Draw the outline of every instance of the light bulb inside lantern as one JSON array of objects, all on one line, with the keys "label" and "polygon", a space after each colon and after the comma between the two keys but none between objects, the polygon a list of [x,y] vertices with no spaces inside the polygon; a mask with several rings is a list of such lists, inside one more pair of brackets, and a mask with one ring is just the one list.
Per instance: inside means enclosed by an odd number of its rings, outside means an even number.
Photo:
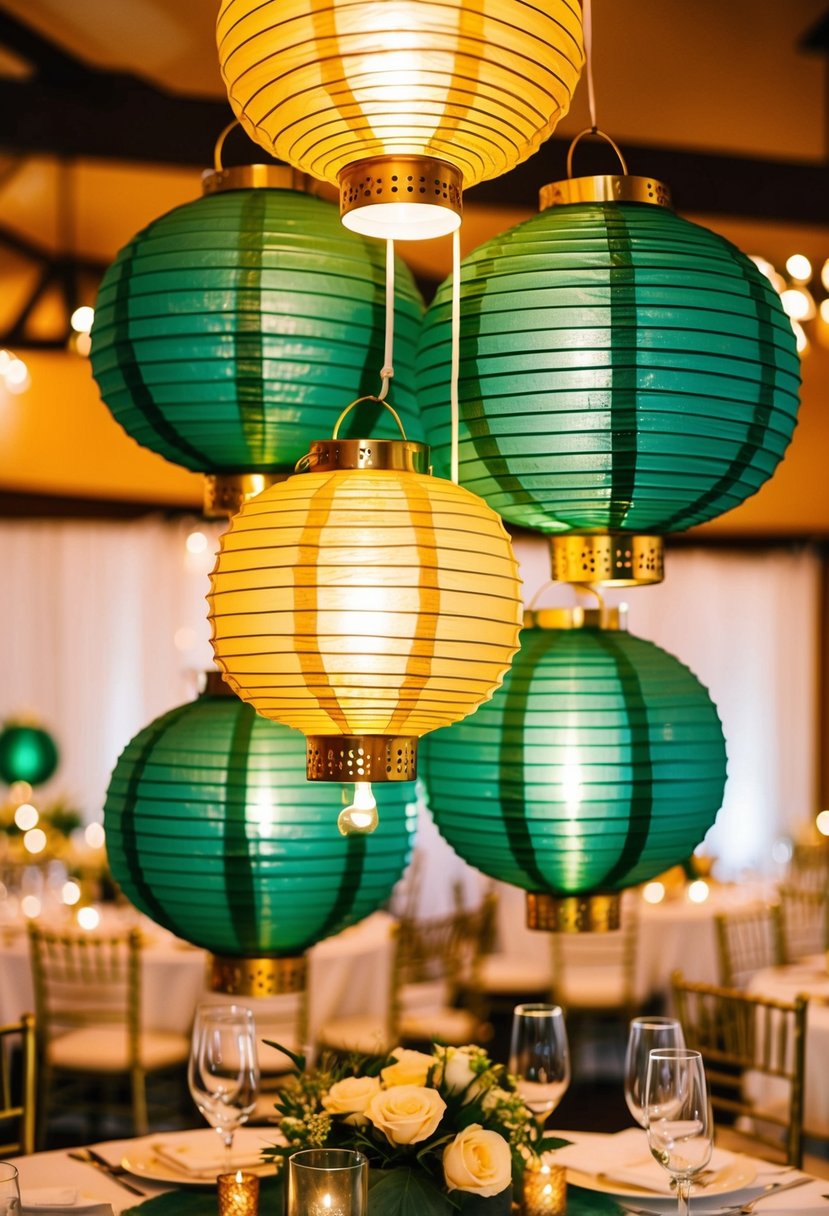
[{"label": "light bulb inside lantern", "polygon": [[340,833],[345,836],[357,834],[369,834],[375,830],[379,823],[376,800],[373,795],[371,783],[367,781],[356,781],[353,802],[342,811],[338,817],[337,824]]}]

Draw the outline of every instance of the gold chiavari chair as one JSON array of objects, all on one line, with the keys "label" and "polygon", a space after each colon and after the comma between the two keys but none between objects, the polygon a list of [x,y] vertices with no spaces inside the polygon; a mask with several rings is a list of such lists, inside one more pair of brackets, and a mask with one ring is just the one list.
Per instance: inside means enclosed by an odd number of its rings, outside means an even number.
[{"label": "gold chiavari chair", "polygon": [[734,1119],[745,1118],[751,1121],[745,1132],[734,1127],[717,1128],[717,1142],[726,1147],[758,1155],[758,1144],[764,1151],[759,1154],[801,1169],[803,1161],[803,1138],[806,1016],[808,999],[800,995],[791,1002],[774,1000],[733,988],[686,982],[678,972],[672,976],[672,989],[676,1011],[683,1028],[687,1047],[701,1051],[710,1088],[713,1107]]},{"label": "gold chiavari chair", "polygon": [[184,1067],[191,1047],[188,1036],[143,1029],[141,1022],[141,934],[136,930],[106,935],[45,930],[32,922],[29,932],[41,1077],[39,1093],[43,1127],[57,1087],[70,1082],[76,1095],[91,1091],[86,1106],[91,1110],[100,1110],[100,1081],[125,1076],[129,1082],[133,1133],[144,1134],[149,1130],[146,1084],[148,1074]]},{"label": "gold chiavari chair", "polygon": [[783,955],[786,962],[792,962],[808,955],[826,952],[829,948],[829,890],[795,886],[784,884],[778,888]]},{"label": "gold chiavari chair", "polygon": [[769,966],[782,965],[785,960],[781,926],[780,905],[776,904],[758,904],[717,914],[715,918],[720,983],[724,986],[743,988],[756,971]]},{"label": "gold chiavari chair", "polygon": [[0,1157],[33,1153],[35,1149],[37,1056],[36,1051],[35,1018],[31,1013],[24,1013],[19,1021],[0,1027],[0,1137],[4,1141],[0,1146]]}]

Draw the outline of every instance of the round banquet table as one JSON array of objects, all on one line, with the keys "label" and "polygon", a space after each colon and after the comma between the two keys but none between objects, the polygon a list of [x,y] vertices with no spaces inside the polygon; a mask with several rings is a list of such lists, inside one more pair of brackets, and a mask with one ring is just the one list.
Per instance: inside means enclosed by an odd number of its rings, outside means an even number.
[{"label": "round banquet table", "polygon": [[[702,903],[694,903],[687,898],[687,888],[674,897],[666,897],[660,904],[649,904],[633,891],[627,897],[635,899],[639,920],[639,935],[636,954],[634,991],[643,1000],[652,995],[669,996],[671,974],[678,969],[685,978],[696,982],[717,983],[719,979],[715,918],[717,914],[766,900],[772,889],[767,882],[728,884],[710,882],[708,898]],[[525,891],[497,882],[498,906],[497,951],[519,960],[525,960],[537,970],[545,966],[551,969],[551,951],[538,947],[545,935],[527,928],[525,921]]]},{"label": "round banquet table", "polygon": [[[762,969],[754,974],[747,986],[748,992],[779,1000],[792,1001],[798,994],[808,997],[805,1050],[806,1072],[804,1095],[804,1129],[822,1137],[829,1136],[829,974],[826,956],[821,954],[804,958],[793,964]],[[761,1102],[773,1102],[778,1096],[778,1083],[764,1077],[753,1076],[750,1081],[752,1096]],[[785,1093],[785,1082],[779,1082],[780,1097]]]},{"label": "round banquet table", "polygon": [[[335,1017],[356,1014],[381,1014],[390,1011],[393,964],[392,918],[385,912],[376,912],[358,924],[312,947],[308,954],[308,1042],[314,1043],[319,1026]],[[197,1003],[231,999],[207,991],[207,954],[174,937],[131,910],[127,914],[104,913],[100,931],[126,923],[140,927],[145,939],[142,955],[142,1024],[145,1029],[189,1033]],[[16,1021],[23,1012],[35,1009],[26,925],[14,928],[6,927],[0,937],[0,1024]],[[286,1022],[286,1010],[293,1019],[298,998],[243,998],[253,1008],[256,1021],[266,1027]]]}]

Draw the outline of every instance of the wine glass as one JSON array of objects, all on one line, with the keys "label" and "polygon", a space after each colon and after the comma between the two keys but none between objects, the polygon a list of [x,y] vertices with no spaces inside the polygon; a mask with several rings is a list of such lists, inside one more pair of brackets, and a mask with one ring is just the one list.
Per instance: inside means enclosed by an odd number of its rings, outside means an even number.
[{"label": "wine glass", "polygon": [[541,1128],[561,1100],[570,1083],[570,1060],[567,1036],[562,1009],[557,1005],[538,1003],[516,1005],[513,1015],[509,1070],[517,1079],[518,1092],[528,1109],[532,1112]]},{"label": "wine glass", "polygon": [[644,1109],[644,1092],[650,1051],[664,1048],[685,1047],[684,1036],[680,1022],[675,1018],[642,1016],[631,1020],[625,1059],[624,1084],[625,1100],[632,1116],[643,1128],[646,1124]]},{"label": "wine glass", "polygon": [[222,1138],[225,1148],[226,1169],[231,1167],[233,1136],[236,1128],[247,1120],[254,1107],[259,1077],[253,1014],[249,1009],[236,1005],[200,1005],[196,1012],[188,1070],[188,1083],[191,1094],[201,1113]]},{"label": "wine glass", "polygon": [[0,1216],[19,1216],[21,1209],[21,1200],[19,1188],[18,1169],[10,1162],[0,1161]]},{"label": "wine glass", "polygon": [[644,1104],[648,1142],[652,1155],[675,1178],[678,1203],[678,1216],[688,1216],[690,1189],[693,1178],[703,1170],[710,1160],[713,1146],[713,1120],[701,1053],[683,1048],[654,1049],[650,1053],[645,1085]]}]

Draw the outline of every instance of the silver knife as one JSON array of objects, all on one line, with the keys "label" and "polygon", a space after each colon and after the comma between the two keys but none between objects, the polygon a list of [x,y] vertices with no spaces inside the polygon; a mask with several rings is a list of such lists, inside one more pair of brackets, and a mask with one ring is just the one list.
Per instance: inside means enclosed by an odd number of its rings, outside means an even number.
[{"label": "silver knife", "polygon": [[122,1170],[118,1167],[114,1166],[101,1155],[88,1148],[69,1150],[68,1156],[74,1159],[90,1165],[104,1173],[129,1192],[142,1198],[146,1198],[148,1194],[121,1176]]}]

